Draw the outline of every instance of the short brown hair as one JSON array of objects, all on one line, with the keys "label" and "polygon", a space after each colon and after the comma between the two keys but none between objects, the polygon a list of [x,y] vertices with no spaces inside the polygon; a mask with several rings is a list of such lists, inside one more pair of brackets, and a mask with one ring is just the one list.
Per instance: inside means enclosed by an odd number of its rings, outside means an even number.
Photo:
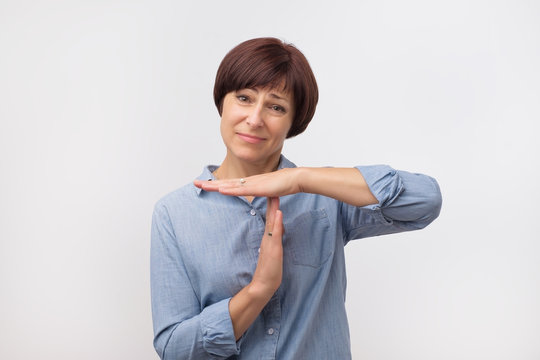
[{"label": "short brown hair", "polygon": [[241,43],[227,53],[220,65],[217,72],[214,88],[214,100],[219,113],[221,115],[224,96],[229,92],[246,88],[265,87],[276,88],[284,85],[283,91],[291,91],[295,107],[295,112],[292,124],[286,138],[293,137],[303,132],[306,128],[314,115],[318,99],[318,87],[313,73],[305,56],[294,46],[275,38],[255,38]]}]

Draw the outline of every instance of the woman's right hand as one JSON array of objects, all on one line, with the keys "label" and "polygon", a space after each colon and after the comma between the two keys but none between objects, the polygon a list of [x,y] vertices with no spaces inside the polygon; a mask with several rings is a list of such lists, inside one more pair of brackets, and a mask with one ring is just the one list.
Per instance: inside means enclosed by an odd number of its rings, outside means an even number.
[{"label": "woman's right hand", "polygon": [[262,238],[259,253],[259,257],[256,269],[251,282],[251,290],[263,296],[270,298],[278,288],[282,282],[283,259],[283,248],[282,244],[283,226],[283,218],[282,213],[279,209],[279,197],[267,198],[266,225],[265,232]]}]

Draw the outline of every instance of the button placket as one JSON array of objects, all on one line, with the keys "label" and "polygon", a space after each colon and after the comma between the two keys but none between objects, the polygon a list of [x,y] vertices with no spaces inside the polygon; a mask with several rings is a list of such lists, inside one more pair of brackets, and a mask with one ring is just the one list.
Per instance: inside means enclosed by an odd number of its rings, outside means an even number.
[{"label": "button placket", "polygon": [[[264,217],[261,216],[261,211],[255,207],[251,203],[251,207],[245,213],[251,215],[251,219],[252,225],[250,226],[250,230],[253,234],[264,234],[265,222]],[[260,252],[260,245],[261,237],[260,235],[256,235],[253,241],[250,245],[253,245],[253,249],[255,257],[257,260]]]},{"label": "button placket", "polygon": [[268,341],[271,341],[273,349],[275,356],[279,334],[281,319],[281,309],[279,297],[278,290],[272,297],[263,310],[263,315],[265,323],[266,329],[265,331]]}]

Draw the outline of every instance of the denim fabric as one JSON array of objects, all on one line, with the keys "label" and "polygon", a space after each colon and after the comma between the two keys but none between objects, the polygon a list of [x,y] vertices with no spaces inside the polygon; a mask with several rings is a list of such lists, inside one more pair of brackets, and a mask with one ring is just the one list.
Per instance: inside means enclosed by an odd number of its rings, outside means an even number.
[{"label": "denim fabric", "polygon": [[[441,205],[441,194],[436,181],[428,176],[395,170],[385,165],[357,166],[380,204],[363,207],[356,207],[324,196],[302,193],[281,197],[280,204],[284,220],[284,264],[282,284],[262,312],[240,340],[236,343],[228,310],[228,301],[250,282],[257,263],[259,245],[265,228],[266,198],[255,198],[251,204],[242,197],[233,197],[201,190],[189,184],[165,196],[155,205],[151,236],[151,283],[155,349],[162,359],[325,359],[351,359],[350,342],[345,306],[346,283],[344,246],[349,240],[423,228],[438,216]],[[213,179],[212,172],[217,166],[207,166],[199,179]],[[282,156],[279,168],[296,166]]]}]

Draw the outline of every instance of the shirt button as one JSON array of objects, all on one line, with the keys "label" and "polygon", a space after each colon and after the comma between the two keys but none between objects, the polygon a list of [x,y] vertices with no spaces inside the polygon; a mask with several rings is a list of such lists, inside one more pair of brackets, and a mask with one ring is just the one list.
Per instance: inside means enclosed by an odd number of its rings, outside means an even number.
[{"label": "shirt button", "polygon": [[251,209],[250,214],[253,216],[257,215],[256,214],[256,210],[255,209]]},{"label": "shirt button", "polygon": [[267,331],[268,335],[272,335],[274,333],[274,329],[273,328],[269,328]]}]

